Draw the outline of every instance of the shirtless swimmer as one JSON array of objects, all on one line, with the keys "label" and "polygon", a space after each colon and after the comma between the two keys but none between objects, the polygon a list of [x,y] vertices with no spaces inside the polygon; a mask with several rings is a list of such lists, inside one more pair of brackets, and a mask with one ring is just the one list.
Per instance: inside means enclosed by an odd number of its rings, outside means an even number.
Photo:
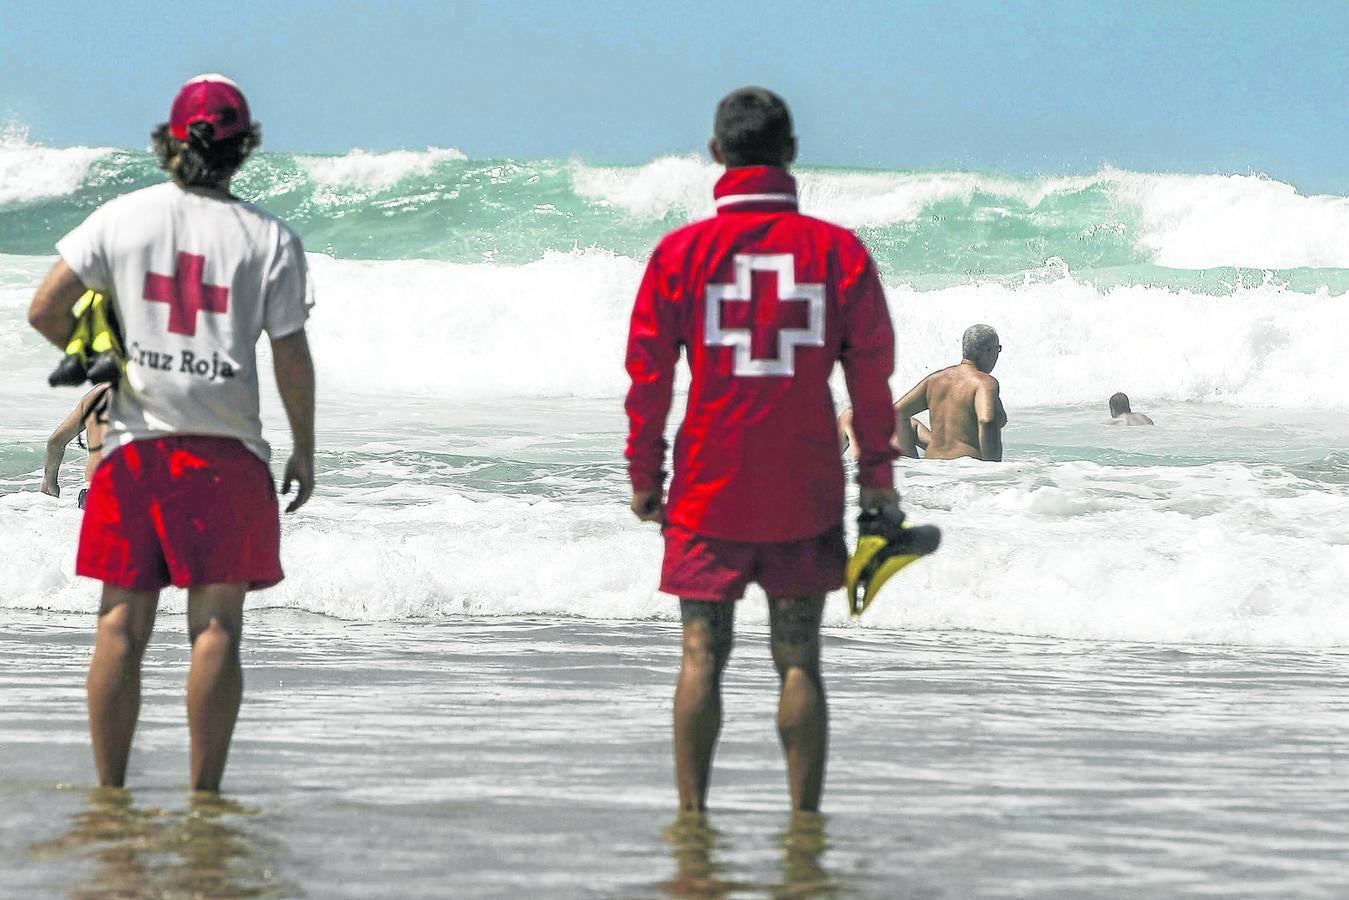
[{"label": "shirtless swimmer", "polygon": [[[996,331],[988,325],[976,324],[965,330],[962,340],[962,362],[925,377],[894,404],[896,419],[895,447],[905,456],[916,458],[920,447],[927,459],[973,458],[988,461],[1002,461],[1001,431],[1008,421],[1001,399],[999,382],[991,374],[1002,348]],[[840,432],[845,447],[854,446],[851,409],[845,409],[840,418]],[[931,429],[913,416],[930,409]]]}]

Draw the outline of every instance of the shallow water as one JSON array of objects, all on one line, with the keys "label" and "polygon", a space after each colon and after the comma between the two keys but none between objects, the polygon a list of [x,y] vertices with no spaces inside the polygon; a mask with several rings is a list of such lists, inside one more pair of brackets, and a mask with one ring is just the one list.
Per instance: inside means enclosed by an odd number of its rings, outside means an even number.
[{"label": "shallow water", "polygon": [[1349,758],[1341,751],[1349,708],[1339,688],[1349,672],[1347,653],[1021,639],[966,632],[908,634],[831,628],[825,647],[833,718],[833,755],[823,817],[791,823],[772,722],[775,686],[762,628],[744,628],[726,679],[726,724],[717,759],[707,828],[675,821],[668,730],[678,639],[669,623],[475,619],[358,625],[270,610],[250,616],[245,653],[247,694],[227,773],[225,802],[188,802],[183,697],[186,658],[181,617],[164,616],[146,661],[146,698],[125,796],[93,792],[81,687],[92,631],[88,617],[12,612],[0,632],[0,872],[12,896],[269,896],[474,897],[691,896],[1134,897],[1138,896],[1339,897],[1349,888],[1343,852],[1349,831]]}]

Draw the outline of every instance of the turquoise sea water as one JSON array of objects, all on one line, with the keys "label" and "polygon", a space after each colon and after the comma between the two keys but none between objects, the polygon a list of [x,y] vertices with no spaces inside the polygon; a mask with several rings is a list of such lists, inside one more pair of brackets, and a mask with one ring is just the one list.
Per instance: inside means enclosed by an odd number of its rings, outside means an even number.
[{"label": "turquoise sea water", "polygon": [[[237,181],[237,192],[288,218],[305,237],[319,300],[310,327],[319,373],[319,494],[283,527],[285,583],[251,599],[250,686],[226,788],[244,808],[193,813],[183,802],[181,593],[167,592],[134,774],[134,813],[91,798],[80,688],[96,588],[72,577],[81,458],[71,449],[59,501],[36,493],[46,436],[79,396],[44,386],[55,356],[24,324],[24,310],[60,236],[104,199],[161,178],[144,152],[36,146],[13,132],[0,141],[0,634],[0,880],[27,896],[94,895],[109,858],[160,893],[188,890],[168,877],[204,868],[264,896],[331,896],[347,883],[369,896],[437,896],[451,844],[457,896],[779,896],[823,891],[868,896],[1341,896],[1345,771],[1338,745],[1345,714],[1335,695],[1349,638],[1349,436],[1339,346],[1349,326],[1349,198],[1302,196],[1272,177],[1106,171],[1074,177],[798,169],[804,209],[858,229],[883,269],[897,335],[896,393],[957,356],[962,329],[979,320],[996,326],[1006,349],[997,369],[1009,415],[1005,463],[901,463],[896,474],[910,514],[945,528],[944,551],[905,573],[859,624],[831,597],[826,623],[836,715],[827,820],[795,832],[785,818],[759,594],[746,601],[711,827],[666,840],[674,811],[666,733],[677,648],[674,601],[655,592],[661,544],[626,512],[622,350],[630,301],[650,246],[664,231],[710,211],[714,166],[678,156],[622,168],[581,161],[474,161],[453,150],[330,156],[262,154]],[[1124,389],[1157,428],[1107,426],[1106,397]],[[197,827],[241,868],[222,874],[192,854]],[[268,385],[263,417],[279,454],[289,449],[279,403]]]}]

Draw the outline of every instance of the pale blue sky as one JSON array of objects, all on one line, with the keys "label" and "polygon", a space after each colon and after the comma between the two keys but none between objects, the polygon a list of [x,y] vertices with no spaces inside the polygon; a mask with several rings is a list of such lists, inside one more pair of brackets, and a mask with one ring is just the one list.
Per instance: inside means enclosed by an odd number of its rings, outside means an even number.
[{"label": "pale blue sky", "polygon": [[143,147],[182,80],[201,71],[223,71],[241,82],[265,131],[265,149],[293,151],[458,147],[474,157],[562,158],[631,163],[703,147],[716,100],[729,88],[756,82],[782,93],[795,109],[803,162],[893,168],[964,168],[1050,174],[1095,170],[1102,162],[1136,170],[1267,173],[1309,192],[1349,193],[1349,61],[1349,4],[1325,2],[1081,3],[715,2],[273,2],[236,0],[232,4],[5,0],[0,5],[0,117],[21,123],[42,143]]}]

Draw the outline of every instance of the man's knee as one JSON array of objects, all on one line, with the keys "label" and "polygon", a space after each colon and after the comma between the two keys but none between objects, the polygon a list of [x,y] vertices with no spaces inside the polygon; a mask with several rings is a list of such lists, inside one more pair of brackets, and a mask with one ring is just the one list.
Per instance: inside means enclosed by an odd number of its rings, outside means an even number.
[{"label": "man's knee", "polygon": [[711,633],[706,628],[694,626],[685,629],[683,647],[685,659],[700,667],[720,670],[728,660],[732,647],[732,642],[729,638]]},{"label": "man's knee", "polygon": [[105,590],[101,600],[97,628],[97,639],[108,649],[115,649],[137,659],[145,652],[153,630],[156,595],[127,592],[110,588]]},{"label": "man's knee", "polygon": [[196,646],[200,638],[204,638],[213,645],[224,644],[236,649],[242,637],[242,610],[246,585],[213,585],[204,588],[194,589],[189,593],[188,606],[188,630],[191,643]]},{"label": "man's knee", "polygon": [[198,624],[189,628],[190,641],[194,649],[204,649],[221,650],[237,654],[242,634],[241,623],[226,616],[212,616],[203,624]]},{"label": "man's knee", "polygon": [[818,677],[820,654],[820,626],[823,608],[823,596],[788,599],[770,599],[770,640],[773,659],[780,675],[784,677],[791,669],[803,669],[813,677]]},{"label": "man's knee", "polygon": [[102,652],[111,652],[128,660],[137,660],[142,657],[149,641],[149,632],[136,627],[135,619],[123,605],[99,616],[97,627],[97,644]]},{"label": "man's knee", "polygon": [[724,668],[733,647],[733,604],[695,601],[681,601],[683,624],[683,645],[684,667],[715,676]]}]

